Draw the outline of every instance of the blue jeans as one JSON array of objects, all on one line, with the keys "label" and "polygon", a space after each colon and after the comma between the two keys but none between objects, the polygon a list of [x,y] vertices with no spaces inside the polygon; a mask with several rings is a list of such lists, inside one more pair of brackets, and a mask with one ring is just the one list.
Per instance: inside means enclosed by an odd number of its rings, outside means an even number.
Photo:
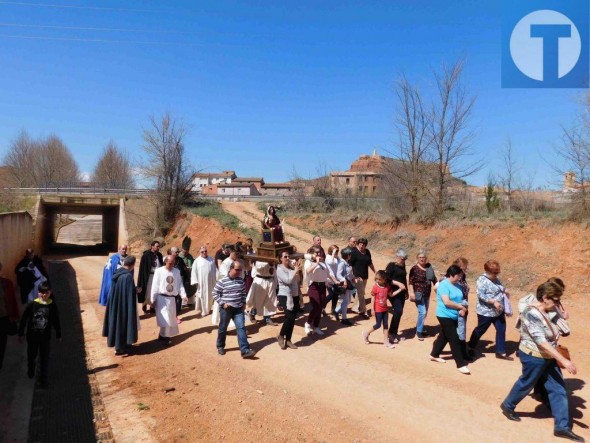
[{"label": "blue jeans", "polygon": [[554,430],[571,430],[571,425],[568,399],[563,377],[561,370],[557,365],[555,359],[545,359],[536,357],[529,355],[519,349],[518,353],[522,364],[522,374],[514,385],[503,403],[509,410],[514,410],[518,403],[526,397],[540,378],[546,377],[544,386],[548,394],[551,410],[555,421]]},{"label": "blue jeans", "polygon": [[478,314],[478,325],[473,331],[468,344],[471,349],[475,349],[479,340],[493,323],[496,330],[496,354],[505,354],[506,352],[505,346],[506,332],[506,319],[503,312],[499,317],[488,317]]},{"label": "blue jeans", "polygon": [[247,335],[245,327],[245,318],[243,308],[228,307],[228,309],[224,309],[220,306],[220,318],[217,342],[217,348],[221,349],[225,348],[226,340],[227,328],[231,320],[233,320],[236,327],[239,346],[242,355],[250,349],[247,339]]},{"label": "blue jeans", "polygon": [[430,297],[431,296],[425,297],[423,295],[421,301],[417,302],[416,305],[418,312],[418,316],[416,330],[417,333],[422,333],[425,321],[429,307]]},{"label": "blue jeans", "polygon": [[389,325],[388,322],[388,311],[384,311],[386,312],[375,312],[376,322],[376,323],[373,327],[374,330],[377,330],[380,329],[382,325],[384,327],[382,328],[387,330]]}]

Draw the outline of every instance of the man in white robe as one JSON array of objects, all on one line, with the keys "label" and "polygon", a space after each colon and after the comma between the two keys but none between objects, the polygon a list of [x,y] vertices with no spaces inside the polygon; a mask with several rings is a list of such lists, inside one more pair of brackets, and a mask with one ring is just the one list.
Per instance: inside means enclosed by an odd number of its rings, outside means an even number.
[{"label": "man in white robe", "polygon": [[[229,252],[229,255],[222,263],[219,269],[219,280],[223,278],[228,276],[229,270],[231,265],[234,261],[238,260],[242,261],[239,257],[239,253],[236,248],[232,244],[227,248]],[[240,274],[240,278],[244,279],[244,271],[241,267]]]},{"label": "man in white robe", "polygon": [[192,263],[191,280],[191,285],[196,285],[197,289],[194,298],[195,309],[201,311],[201,317],[207,316],[210,313],[213,306],[213,291],[216,281],[217,268],[214,259],[208,255],[207,246],[201,246],[199,253],[199,257]]},{"label": "man in white robe", "polygon": [[279,325],[271,320],[271,316],[275,314],[277,310],[276,305],[277,300],[276,295],[277,285],[276,270],[273,264],[261,261],[256,261],[252,271],[253,282],[248,293],[246,301],[246,307],[250,312],[250,322],[256,322],[255,315],[262,314],[267,325],[276,326]]},{"label": "man in white robe", "polygon": [[179,329],[177,321],[176,304],[175,298],[178,294],[186,301],[187,295],[183,285],[182,277],[179,270],[174,267],[175,257],[169,254],[164,261],[164,266],[156,269],[154,273],[150,299],[153,306],[155,305],[157,324],[160,328],[160,333],[158,339],[162,341],[167,345],[171,345],[171,337],[179,334]]}]

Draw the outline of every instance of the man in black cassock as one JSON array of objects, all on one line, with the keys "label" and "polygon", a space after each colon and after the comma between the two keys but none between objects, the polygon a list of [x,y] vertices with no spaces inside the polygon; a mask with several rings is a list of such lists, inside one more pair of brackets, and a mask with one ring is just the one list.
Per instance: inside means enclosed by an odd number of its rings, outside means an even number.
[{"label": "man in black cassock", "polygon": [[137,310],[137,294],[134,282],[133,272],[136,260],[134,256],[128,256],[124,259],[123,267],[117,270],[113,276],[112,283],[108,296],[108,300],[105,313],[102,336],[107,337],[107,343],[108,347],[115,347],[115,355],[123,355],[127,353],[126,349],[138,340],[139,318]]},{"label": "man in black cassock", "polygon": [[[160,243],[154,239],[151,244],[150,249],[144,251],[140,262],[137,288],[138,294],[137,296],[138,302],[143,304],[142,309],[145,314],[150,303],[150,296],[151,286],[155,270],[159,267],[163,266],[163,259],[162,255],[159,251],[160,247]],[[156,311],[152,308],[150,310],[152,313]]]}]

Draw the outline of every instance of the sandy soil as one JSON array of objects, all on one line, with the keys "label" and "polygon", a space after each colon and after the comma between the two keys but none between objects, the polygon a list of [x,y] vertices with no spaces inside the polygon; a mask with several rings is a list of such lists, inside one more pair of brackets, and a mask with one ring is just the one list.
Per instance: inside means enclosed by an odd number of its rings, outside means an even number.
[{"label": "sandy soil", "polygon": [[[371,346],[362,342],[361,331],[373,323],[369,320],[359,320],[356,327],[344,328],[328,317],[321,322],[326,334],[320,338],[304,338],[302,317],[298,320],[294,335],[298,350],[281,350],[276,342],[277,326],[248,325],[251,346],[258,351],[256,360],[241,360],[234,334],[228,337],[228,352],[224,357],[216,355],[216,330],[209,317],[201,318],[193,311],[182,313],[181,333],[169,348],[163,348],[157,340],[158,330],[153,315],[142,319],[139,343],[133,356],[115,357],[99,333],[104,311],[97,302],[104,257],[81,257],[69,260],[76,271],[84,311],[83,318],[87,348],[101,385],[105,405],[116,441],[419,441],[525,441],[536,442],[553,441],[553,421],[548,411],[529,397],[517,408],[524,420],[519,423],[510,422],[501,415],[499,405],[520,373],[520,363],[495,360],[492,330],[483,337],[484,356],[471,365],[471,377],[458,373],[452,360],[443,365],[428,361],[433,338],[421,342],[412,338],[402,342],[395,350],[386,350],[377,334],[373,334]],[[540,266],[531,265],[533,278],[539,279],[547,273],[582,274],[572,287],[567,303],[572,315],[572,336],[566,339],[580,371],[577,376],[566,375],[567,385],[572,392],[571,401],[576,432],[590,439],[585,403],[589,393],[586,384],[590,355],[586,344],[588,311],[585,281],[588,276],[588,245],[582,228],[515,228],[509,233],[498,228],[487,231],[474,227],[472,233],[450,229],[417,233],[416,245],[427,236],[437,235],[438,239],[431,249],[431,258],[440,270],[443,265],[442,254],[467,255],[475,264],[493,248],[503,264],[508,286],[519,281],[523,260],[534,259]],[[210,248],[237,234],[225,231],[214,222],[194,217],[186,231],[193,239],[193,249],[210,241]],[[224,203],[225,209],[239,216],[242,222],[253,227],[259,226],[261,215],[253,203]],[[289,222],[285,227],[286,237],[301,250],[311,244],[311,234]],[[401,326],[410,338],[417,316],[415,306],[408,302]],[[389,261],[391,250],[372,250],[376,264],[380,269]],[[510,325],[508,332],[510,350],[517,348],[518,332]],[[432,327],[436,324],[433,305],[426,323]],[[334,242],[343,245],[343,239],[324,238],[324,247]],[[555,257],[563,262],[560,269],[551,260]],[[305,227],[323,230],[307,220]],[[476,318],[471,315],[469,329],[473,328]],[[450,247],[459,241],[460,247]]]}]

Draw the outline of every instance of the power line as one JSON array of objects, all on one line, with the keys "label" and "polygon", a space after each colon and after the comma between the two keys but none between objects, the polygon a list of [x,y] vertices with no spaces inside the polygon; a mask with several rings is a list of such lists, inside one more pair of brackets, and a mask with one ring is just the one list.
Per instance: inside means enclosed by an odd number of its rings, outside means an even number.
[{"label": "power line", "polygon": [[129,43],[148,44],[163,45],[178,44],[178,42],[147,41],[129,40],[96,39],[84,38],[53,37],[40,37],[34,36],[16,35],[12,35],[0,34],[0,38],[22,39],[31,40],[42,40],[65,41],[90,42],[105,43]]},{"label": "power line", "polygon": [[74,30],[106,31],[143,33],[178,34],[197,34],[193,32],[177,31],[161,30],[139,29],[112,28],[92,27],[65,26],[51,25],[37,25],[27,24],[5,23],[0,23],[0,27],[15,27],[26,28],[49,29]]},{"label": "power line", "polygon": [[112,11],[139,12],[162,12],[161,10],[145,9],[123,8],[104,7],[94,6],[63,5],[57,4],[33,3],[24,2],[6,1],[0,1],[0,4],[12,5],[19,6],[42,7],[52,8],[71,9],[99,10]]}]

